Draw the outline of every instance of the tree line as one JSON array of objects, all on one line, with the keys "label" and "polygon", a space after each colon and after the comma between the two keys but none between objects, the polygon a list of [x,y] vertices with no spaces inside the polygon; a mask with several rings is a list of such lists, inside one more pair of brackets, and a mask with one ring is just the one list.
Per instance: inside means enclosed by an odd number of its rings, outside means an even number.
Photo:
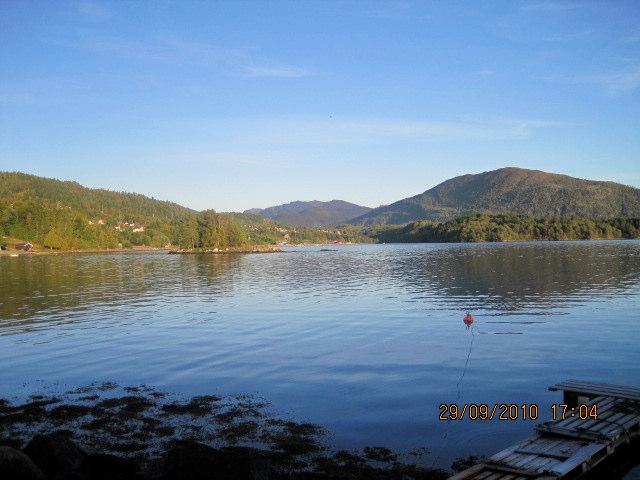
[{"label": "tree line", "polygon": [[[116,214],[109,216],[102,215],[104,223],[99,225],[97,217],[90,217],[84,212],[39,198],[22,199],[0,199],[0,236],[21,241],[28,241],[48,249],[59,250],[104,249],[129,248],[136,246],[159,247],[169,246],[190,249],[208,249],[284,243],[322,243],[336,240],[357,242],[372,241],[361,234],[358,228],[352,227],[319,229],[307,227],[293,227],[279,224],[255,215],[227,213],[220,213],[210,210],[199,212],[185,210],[174,215],[160,219],[155,216],[147,217],[137,214],[135,223],[124,215]],[[134,231],[131,223],[138,227],[144,227],[144,231]]]},{"label": "tree line", "polygon": [[198,212],[171,202],[157,200],[140,194],[86,188],[75,182],[63,181],[16,172],[0,172],[0,237],[0,242],[8,243],[8,239],[27,241],[51,249],[62,250],[114,248],[141,245],[152,247],[172,246],[193,249],[208,249],[281,243],[317,243],[335,241],[371,241],[355,227],[321,229],[287,226],[252,214],[220,213],[210,210]]},{"label": "tree line", "polygon": [[197,213],[184,212],[175,219],[168,219],[159,220],[151,218],[147,222],[135,224],[144,227],[143,231],[133,232],[134,228],[111,218],[100,224],[82,212],[41,199],[15,200],[0,199],[0,232],[2,236],[28,241],[50,249],[65,250],[100,248],[126,248],[136,245],[155,247],[161,247],[168,244],[185,248],[221,248],[245,245],[248,241],[246,231],[230,214],[216,213],[213,209]]},{"label": "tree line", "polygon": [[526,215],[508,214],[477,214],[443,222],[421,221],[412,222],[405,225],[394,225],[378,226],[365,229],[364,233],[381,242],[399,242],[403,243],[420,242],[493,242],[535,240],[577,240],[600,239],[627,239],[640,238],[640,218],[599,219],[575,218],[561,217],[535,218]]}]

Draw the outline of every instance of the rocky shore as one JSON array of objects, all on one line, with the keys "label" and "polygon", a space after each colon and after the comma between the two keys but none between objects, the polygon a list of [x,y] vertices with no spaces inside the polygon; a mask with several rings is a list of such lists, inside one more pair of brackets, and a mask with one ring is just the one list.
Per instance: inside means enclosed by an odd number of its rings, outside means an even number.
[{"label": "rocky shore", "polygon": [[173,250],[166,248],[140,247],[109,249],[58,250],[38,249],[27,251],[13,249],[5,250],[0,250],[0,256],[27,256],[50,255],[63,255],[109,253],[131,254],[135,253],[156,252],[166,252],[172,254],[227,254],[250,253],[274,253],[283,252],[280,247],[273,245],[249,245],[249,246],[206,249],[177,249]]},{"label": "rocky shore", "polygon": [[282,252],[280,247],[273,245],[247,245],[249,246],[204,249],[183,249],[171,250],[169,254],[223,254],[246,253],[277,253]]},{"label": "rocky shore", "polygon": [[85,387],[59,395],[33,396],[26,402],[16,404],[0,399],[0,478],[20,480],[183,480],[296,480],[349,479],[431,480],[447,478],[447,472],[421,467],[415,464],[424,451],[401,456],[383,447],[366,447],[360,451],[332,451],[323,441],[326,432],[317,425],[278,418],[268,413],[266,401],[246,396],[225,397],[201,396],[182,400],[144,386],[122,388],[112,383]]}]

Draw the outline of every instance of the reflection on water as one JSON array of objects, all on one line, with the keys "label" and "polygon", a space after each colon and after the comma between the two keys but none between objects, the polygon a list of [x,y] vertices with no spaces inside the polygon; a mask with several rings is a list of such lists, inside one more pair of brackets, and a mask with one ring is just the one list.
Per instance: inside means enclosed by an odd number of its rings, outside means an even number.
[{"label": "reflection on water", "polygon": [[[105,379],[126,383],[147,383],[189,394],[253,392],[261,394],[292,415],[328,425],[338,446],[381,444],[408,450],[425,445],[432,453],[427,460],[444,465],[457,455],[489,453],[529,433],[533,425],[527,422],[463,422],[447,424],[437,421],[438,404],[445,402],[538,402],[546,405],[556,398],[545,387],[568,376],[623,383],[640,383],[640,367],[637,363],[640,251],[639,242],[564,242],[490,245],[387,245],[341,246],[330,252],[307,247],[280,254],[199,256],[195,255],[135,254],[0,257],[0,362],[3,394],[22,395],[35,388],[53,384],[80,385]],[[461,316],[470,309],[477,319],[473,329],[466,331]]]},{"label": "reflection on water", "polygon": [[636,285],[640,276],[640,255],[636,245],[588,244],[543,243],[522,245],[488,245],[484,246],[462,245],[402,256],[399,260],[391,265],[391,274],[406,286],[412,294],[412,298],[431,298],[437,301],[436,309],[445,305],[453,308],[482,309],[513,314],[522,309],[541,309],[548,315],[547,309],[591,298],[595,295],[620,295]]}]

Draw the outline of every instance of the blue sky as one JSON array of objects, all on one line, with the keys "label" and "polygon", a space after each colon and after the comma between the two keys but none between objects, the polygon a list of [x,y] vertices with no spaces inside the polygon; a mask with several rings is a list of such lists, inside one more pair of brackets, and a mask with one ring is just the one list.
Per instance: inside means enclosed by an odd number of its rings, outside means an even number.
[{"label": "blue sky", "polygon": [[452,176],[512,165],[640,186],[640,1],[568,2],[553,0],[470,2],[190,2],[182,1],[56,2],[0,0],[0,170],[18,170],[45,176],[76,180],[85,185],[144,193],[199,209],[240,210],[299,200],[343,199],[370,206],[385,204],[423,191]]}]

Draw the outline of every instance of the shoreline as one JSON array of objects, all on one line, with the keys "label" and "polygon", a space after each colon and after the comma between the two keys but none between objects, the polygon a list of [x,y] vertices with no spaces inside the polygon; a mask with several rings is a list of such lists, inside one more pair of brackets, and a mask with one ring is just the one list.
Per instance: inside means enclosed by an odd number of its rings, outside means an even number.
[{"label": "shoreline", "polygon": [[156,252],[164,252],[168,254],[185,254],[190,255],[205,254],[209,255],[271,253],[284,253],[283,248],[294,247],[311,247],[355,245],[394,245],[438,244],[447,245],[453,244],[470,245],[484,244],[499,245],[526,243],[549,243],[578,242],[582,243],[595,242],[620,242],[639,240],[636,238],[632,239],[622,238],[594,238],[592,239],[565,239],[559,240],[537,239],[498,241],[490,241],[468,242],[463,241],[441,242],[430,241],[414,242],[378,242],[320,243],[306,243],[281,245],[258,245],[238,247],[229,247],[222,249],[178,249],[166,247],[143,247],[104,249],[97,248],[77,250],[61,250],[37,249],[29,251],[12,249],[0,250],[0,257],[61,255],[106,254],[118,253],[123,254],[130,254]]},{"label": "shoreline", "polygon": [[85,254],[108,253],[129,253],[162,252],[169,252],[170,249],[162,247],[143,247],[145,248],[115,249],[97,249],[69,250],[58,250],[38,249],[30,251],[19,250],[13,249],[0,251],[0,256],[32,256],[55,255],[68,255]]},{"label": "shoreline", "polygon": [[[260,397],[243,394],[224,396],[209,394],[191,397],[183,397],[146,386],[122,386],[107,382],[77,388],[70,391],[31,395],[25,403],[15,403],[0,397],[0,435],[0,473],[12,460],[39,474],[27,478],[52,479],[63,477],[84,480],[115,478],[122,480],[191,480],[217,478],[221,479],[270,480],[333,480],[340,477],[355,480],[444,480],[450,473],[442,469],[420,465],[423,452],[398,453],[382,446],[366,446],[352,450],[337,450],[329,444],[329,432],[319,425],[281,417],[270,410],[270,403]],[[104,476],[106,466],[110,475]]]},{"label": "shoreline", "polygon": [[161,247],[141,247],[114,249],[101,249],[97,248],[77,250],[57,250],[39,249],[28,251],[12,249],[8,250],[0,250],[0,256],[30,256],[61,255],[98,254],[113,254],[111,253],[130,254],[156,252],[163,252],[169,254],[222,254],[245,253],[273,253],[282,252],[281,247],[269,245],[267,246],[261,245],[256,246],[238,247],[231,247],[224,249],[190,250],[192,249],[176,249]]},{"label": "shoreline", "polygon": [[211,254],[215,255],[241,253],[241,254],[258,253],[281,253],[282,251],[281,247],[273,245],[251,245],[253,246],[231,247],[227,247],[223,249],[214,248],[212,249],[179,249],[171,250],[167,253],[176,255],[185,254],[189,255],[206,254]]}]

